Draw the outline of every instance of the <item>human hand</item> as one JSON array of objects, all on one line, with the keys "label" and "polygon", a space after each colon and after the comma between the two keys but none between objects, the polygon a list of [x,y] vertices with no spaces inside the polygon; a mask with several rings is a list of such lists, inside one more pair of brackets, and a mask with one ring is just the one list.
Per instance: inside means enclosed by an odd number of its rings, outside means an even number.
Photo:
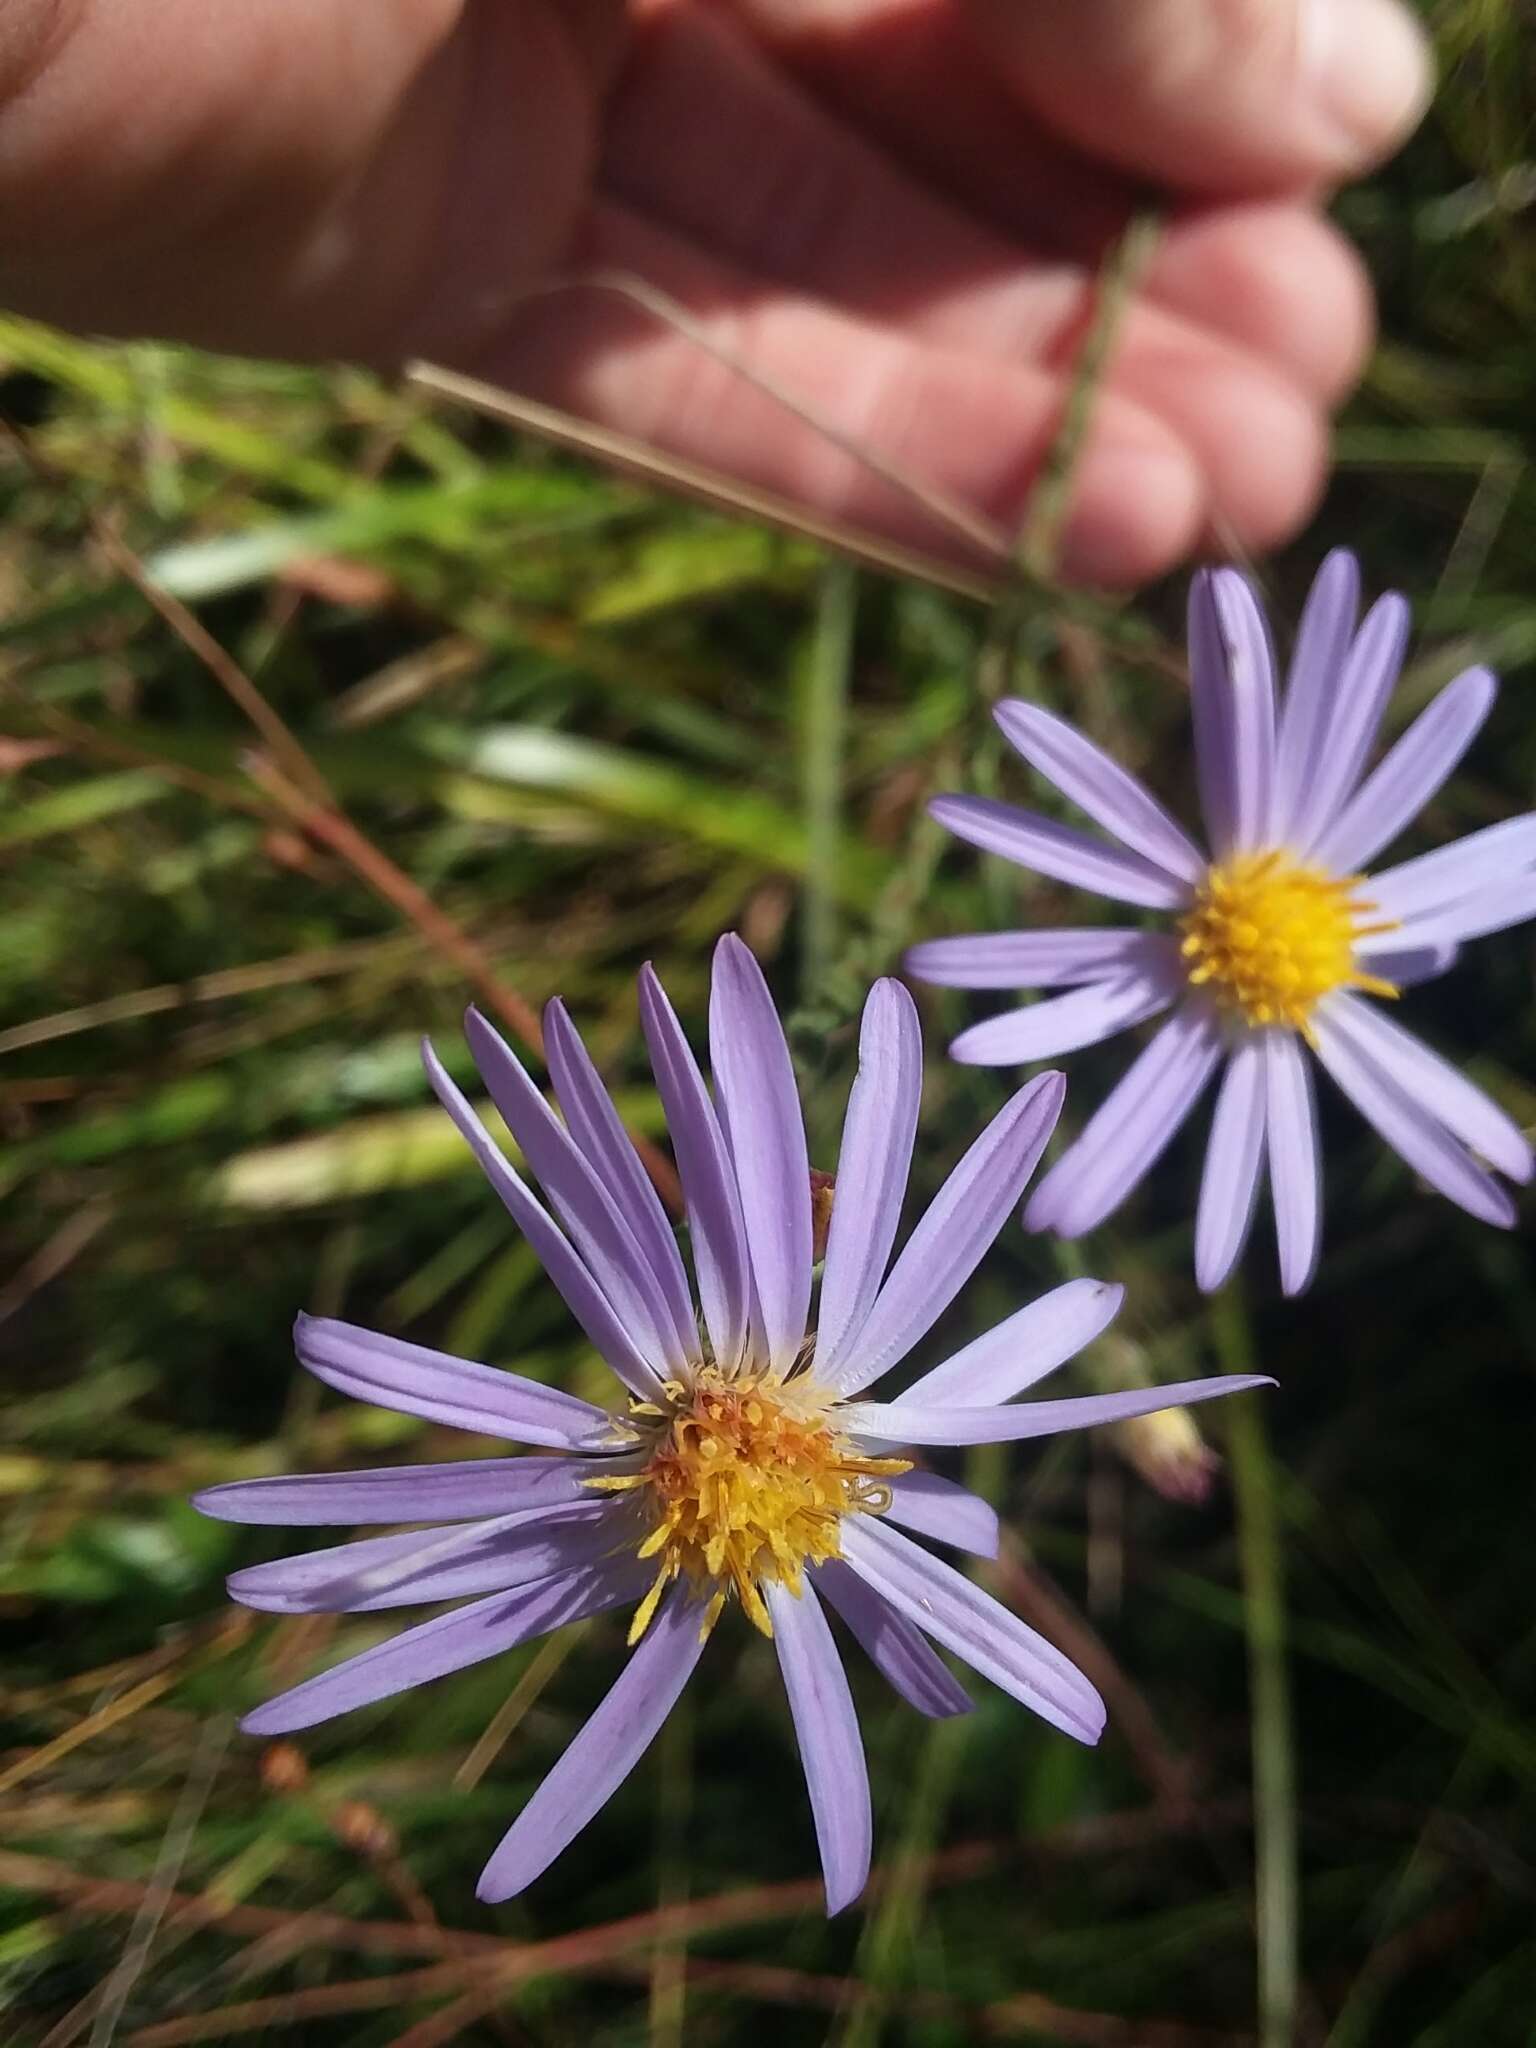
[{"label": "human hand", "polygon": [[592,269],[629,272],[672,295],[724,352],[790,391],[884,461],[1015,526],[1055,429],[1099,258],[1135,204],[1152,195],[1169,211],[1168,228],[1129,311],[1077,476],[1061,566],[1074,579],[1124,585],[1163,571],[1204,544],[1255,551],[1286,537],[1308,514],[1323,471],[1327,412],[1357,377],[1370,335],[1369,293],[1357,260],[1311,200],[1388,150],[1416,118],[1428,83],[1422,39],[1396,0],[582,0],[48,0],[10,0],[0,17],[0,277],[15,308],[86,330],[170,335],[250,353],[355,357],[386,366],[426,354],[912,545],[946,545],[922,510],[689,340],[608,294],[536,288]]}]

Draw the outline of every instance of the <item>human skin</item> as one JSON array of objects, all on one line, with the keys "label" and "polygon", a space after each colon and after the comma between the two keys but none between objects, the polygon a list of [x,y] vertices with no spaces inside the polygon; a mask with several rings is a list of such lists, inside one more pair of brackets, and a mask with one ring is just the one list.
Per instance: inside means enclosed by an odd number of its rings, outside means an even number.
[{"label": "human skin", "polygon": [[615,0],[10,0],[0,11],[0,287],[11,307],[83,331],[171,336],[241,353],[362,360],[384,368],[428,355],[913,545],[952,546],[920,508],[655,315],[570,280],[597,270],[638,276],[680,302],[724,354],[789,390],[884,461],[1014,525],[1051,439],[1103,252],[1137,203],[1158,202],[1167,224],[1125,323],[1076,480],[1061,566],[1076,581],[1132,585],[1200,550],[1259,551],[1290,535],[1311,510],[1324,471],[1328,413],[1356,380],[1371,334],[1370,294],[1355,253],[1319,214],[1317,196],[1388,152],[1419,116],[1429,79],[1422,37],[1393,0]]}]

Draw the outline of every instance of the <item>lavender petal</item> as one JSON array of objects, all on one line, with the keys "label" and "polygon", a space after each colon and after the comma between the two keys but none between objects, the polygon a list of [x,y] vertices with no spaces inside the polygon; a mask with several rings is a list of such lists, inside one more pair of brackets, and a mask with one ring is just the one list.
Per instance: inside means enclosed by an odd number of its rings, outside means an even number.
[{"label": "lavender petal", "polygon": [[1174,950],[1174,942],[1164,934],[1108,927],[1071,929],[1060,928],[967,935],[924,941],[908,949],[902,964],[914,978],[937,986],[1004,990],[1067,986],[1142,971]]},{"label": "lavender petal", "polygon": [[1248,580],[1234,569],[1212,571],[1211,595],[1225,652],[1226,685],[1229,695],[1227,722],[1230,750],[1233,846],[1250,851],[1269,842],[1276,745],[1273,662],[1265,619]]},{"label": "lavender petal", "polygon": [[1396,948],[1367,954],[1371,973],[1389,981],[1401,990],[1440,977],[1454,966],[1459,956],[1459,947],[1446,941],[1438,945]]},{"label": "lavender petal", "polygon": [[1450,777],[1490,713],[1497,694],[1497,680],[1488,669],[1469,668],[1446,686],[1392,747],[1316,843],[1316,861],[1333,872],[1344,874],[1359,870],[1408,825]]},{"label": "lavender petal", "polygon": [[882,1444],[899,1443],[951,1447],[982,1443],[1023,1441],[1096,1426],[1176,1407],[1185,1407],[1275,1383],[1264,1376],[1227,1375],[1116,1393],[979,1407],[931,1406],[866,1402],[848,1403],[840,1412],[840,1424],[855,1437]]},{"label": "lavender petal", "polygon": [[865,1517],[844,1520],[844,1560],[872,1589],[928,1635],[1062,1731],[1087,1744],[1097,1743],[1106,1720],[1103,1703],[1093,1686],[1057,1649],[962,1575],[887,1526]]},{"label": "lavender petal", "polygon": [[1285,1294],[1294,1296],[1306,1290],[1315,1269],[1321,1241],[1321,1180],[1315,1102],[1309,1062],[1293,1032],[1276,1030],[1264,1034],[1267,1154],[1282,1286]]},{"label": "lavender petal", "polygon": [[689,1353],[679,1347],[660,1287],[626,1217],[574,1139],[555,1116],[511,1049],[481,1014],[472,1007],[466,1018],[465,1033],[483,1081],[578,1255],[653,1369],[662,1377],[687,1365]]},{"label": "lavender petal", "polygon": [[1279,724],[1274,807],[1275,839],[1289,842],[1299,809],[1317,775],[1334,693],[1355,631],[1359,604],[1360,580],[1357,562],[1350,552],[1339,548],[1326,556],[1313,581],[1298,627]]},{"label": "lavender petal", "polygon": [[752,1298],[751,1270],[734,1171],[712,1101],[667,995],[647,962],[639,979],[640,1016],[683,1187],[701,1304],[715,1360],[725,1372],[733,1371],[745,1353],[750,1326]]},{"label": "lavender petal", "polygon": [[1188,597],[1187,632],[1192,717],[1198,782],[1202,812],[1214,859],[1223,861],[1233,849],[1236,820],[1236,794],[1231,696],[1227,672],[1227,655],[1216,605],[1213,572],[1202,569],[1192,578]]},{"label": "lavender petal", "polygon": [[625,1215],[586,1154],[553,1112],[504,1038],[475,1010],[469,1010],[464,1028],[479,1074],[578,1255],[659,1375],[685,1365],[690,1355],[678,1345],[664,1296]]},{"label": "lavender petal", "polygon": [[1506,878],[1453,905],[1426,914],[1409,922],[1399,937],[1420,947],[1462,943],[1530,921],[1536,914],[1536,870]]},{"label": "lavender petal", "polygon": [[1053,1057],[1095,1044],[1162,1012],[1176,999],[1180,987],[1173,967],[1159,963],[1154,972],[1131,979],[1097,983],[986,1020],[961,1032],[949,1046],[950,1057],[963,1065],[1016,1065]]},{"label": "lavender petal", "polygon": [[195,1508],[214,1519],[250,1525],[307,1526],[351,1526],[407,1520],[421,1522],[466,1520],[548,1508],[593,1497],[583,1482],[604,1467],[576,1457],[498,1457],[480,1460],[251,1479],[214,1485],[191,1496]]},{"label": "lavender petal", "polygon": [[1515,1219],[1514,1204],[1504,1189],[1469,1157],[1463,1146],[1428,1108],[1404,1090],[1392,1072],[1385,1070],[1371,1052],[1361,1048],[1347,1030],[1339,1028],[1334,1002],[1323,1002],[1313,1016],[1318,1056],[1327,1071],[1361,1114],[1423,1179],[1475,1217],[1500,1227],[1510,1227]]},{"label": "lavender petal", "polygon": [[250,1735],[271,1736],[307,1728],[499,1654],[556,1627],[639,1598],[654,1573],[632,1557],[603,1568],[558,1577],[497,1594],[408,1629],[275,1697],[243,1718],[239,1726]]},{"label": "lavender petal", "polygon": [[779,1376],[788,1371],[805,1339],[811,1286],[812,1238],[809,1167],[803,1119],[788,1046],[770,993],[756,959],[737,936],[726,935],[715,949],[710,1002],[711,1059],[724,1131],[732,1158],[766,1344],[766,1364]]},{"label": "lavender petal", "polygon": [[1405,600],[1397,593],[1387,593],[1367,612],[1341,669],[1328,714],[1326,729],[1316,762],[1316,771],[1297,805],[1289,842],[1295,852],[1309,855],[1353,795],[1401,668],[1412,618]]},{"label": "lavender petal", "polygon": [[698,1329],[686,1272],[671,1224],[658,1194],[563,1003],[557,998],[548,1003],[544,1014],[545,1048],[553,1087],[570,1132],[628,1220],[664,1298],[670,1322],[668,1356],[694,1361],[698,1354]]},{"label": "lavender petal", "polygon": [[292,1556],[236,1571],[227,1580],[230,1596],[247,1607],[278,1614],[366,1612],[495,1592],[602,1562],[624,1544],[635,1526],[612,1502],[595,1498],[560,1509],[527,1511],[449,1528],[370,1538]]},{"label": "lavender petal", "polygon": [[855,1341],[845,1350],[834,1373],[817,1376],[845,1396],[869,1384],[901,1360],[944,1312],[990,1247],[1010,1209],[1016,1204],[1056,1125],[1065,1087],[1060,1074],[1047,1073],[1026,1084],[977,1138],[946,1180],[901,1252]]},{"label": "lavender petal", "polygon": [[1449,1132],[1497,1170],[1522,1184],[1531,1180],[1536,1163],[1531,1146],[1518,1125],[1476,1085],[1422,1041],[1369,1002],[1342,994],[1329,1005],[1331,1026],[1363,1058],[1368,1059],[1418,1105],[1445,1126]]},{"label": "lavender petal", "polygon": [[[1476,897],[1536,864],[1536,816],[1536,811],[1503,821],[1370,876],[1370,898],[1379,916],[1407,926]],[[1419,943],[1415,932],[1376,934],[1357,948],[1363,956]]]},{"label": "lavender petal", "polygon": [[1050,1229],[1065,1237],[1075,1237],[1094,1227],[1126,1198],[1159,1157],[1192,1110],[1221,1057],[1222,1037],[1210,1007],[1197,999],[1186,1003],[1162,1028],[1125,1073],[1077,1139],[1046,1176],[1024,1212],[1026,1229]]},{"label": "lavender petal", "polygon": [[434,1092],[474,1154],[491,1185],[523,1233],[590,1342],[630,1392],[646,1402],[660,1397],[661,1383],[655,1369],[636,1346],[622,1318],[568,1238],[514,1170],[444,1068],[429,1043],[423,1042],[423,1061]]},{"label": "lavender petal", "polygon": [[831,1560],[815,1568],[814,1583],[842,1618],[883,1677],[911,1706],[931,1718],[949,1718],[972,1711],[974,1703],[918,1629],[840,1560]]},{"label": "lavender petal", "polygon": [[998,1515],[988,1502],[962,1486],[935,1473],[916,1469],[893,1478],[890,1483],[891,1503],[884,1513],[891,1522],[931,1539],[985,1558],[997,1557],[1000,1535]]},{"label": "lavender petal", "polygon": [[990,798],[943,795],[930,801],[928,809],[937,822],[965,841],[1030,870],[1110,898],[1152,908],[1176,908],[1188,901],[1189,888],[1142,858],[1068,826]]},{"label": "lavender petal", "polygon": [[1207,860],[1163,806],[1128,772],[1068,722],[1019,699],[1004,699],[993,714],[1008,741],[1033,766],[1094,821],[1132,851],[1181,882],[1192,885],[1200,882]]},{"label": "lavender petal", "polygon": [[1263,1038],[1251,1034],[1231,1053],[1219,1092],[1203,1170],[1195,1231],[1195,1268],[1198,1287],[1211,1292],[1223,1283],[1240,1255],[1251,1229],[1265,1144],[1266,1100]]},{"label": "lavender petal", "polygon": [[1019,1310],[923,1376],[896,1399],[895,1406],[978,1406],[1005,1402],[1042,1379],[1100,1335],[1117,1314],[1124,1297],[1124,1287],[1080,1277],[1063,1284]]},{"label": "lavender petal", "polygon": [[807,1579],[798,1596],[782,1584],[768,1582],[764,1591],[812,1808],[825,1883],[827,1914],[833,1916],[858,1897],[868,1877],[872,1839],[872,1821],[868,1777],[856,1714],[844,1669],[821,1605]]},{"label": "lavender petal", "polygon": [[483,1870],[476,1891],[481,1901],[496,1902],[514,1896],[537,1878],[599,1811],[640,1760],[682,1692],[702,1652],[699,1608],[681,1585],[665,1597],[617,1681],[525,1805]]},{"label": "lavender petal", "polygon": [[562,1449],[593,1448],[615,1439],[614,1419],[594,1405],[521,1376],[457,1358],[337,1320],[298,1315],[293,1331],[297,1356],[308,1371],[328,1385],[351,1398],[447,1426],[517,1442]]},{"label": "lavender petal", "polygon": [[845,1114],[819,1304],[815,1370],[822,1379],[834,1374],[847,1348],[857,1340],[880,1289],[899,1222],[907,1184],[922,1089],[922,1046],[916,1007],[906,988],[888,977],[875,983],[866,1001],[860,1028],[859,1064]]}]

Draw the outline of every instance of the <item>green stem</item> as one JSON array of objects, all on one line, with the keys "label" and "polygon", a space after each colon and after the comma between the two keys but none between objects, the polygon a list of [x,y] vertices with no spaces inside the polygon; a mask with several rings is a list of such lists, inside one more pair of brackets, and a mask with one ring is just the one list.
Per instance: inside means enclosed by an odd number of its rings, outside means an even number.
[{"label": "green stem", "polygon": [[806,864],[803,897],[804,987],[812,992],[820,987],[832,961],[837,943],[838,885],[846,718],[857,588],[856,571],[844,562],[829,562],[822,572],[813,639],[802,701],[802,797],[806,828]]},{"label": "green stem", "polygon": [[1042,472],[1032,492],[1024,525],[1015,549],[1015,566],[1031,583],[1049,582],[1054,575],[1061,536],[1065,525],[1077,469],[1092,418],[1095,399],[1107,375],[1113,351],[1139,281],[1157,248],[1162,224],[1154,211],[1134,214],[1101,267],[1091,319],[1076,357],[1060,425]]},{"label": "green stem", "polygon": [[[1233,1401],[1225,1418],[1238,1528],[1250,1677],[1255,1829],[1255,1882],[1258,1940],[1260,2048],[1291,2048],[1295,2035],[1299,1957],[1298,1844],[1294,1735],[1287,1660],[1284,1570],[1273,1466],[1260,1397],[1242,1396]],[[1216,1346],[1226,1371],[1253,1371],[1253,1345],[1242,1295],[1232,1286],[1212,1300],[1210,1315]]]},{"label": "green stem", "polygon": [[[657,1904],[663,1909],[683,1906],[688,1896],[687,1842],[693,1801],[693,1727],[691,1699],[685,1694],[664,1723],[660,1743],[659,1796],[656,1831],[658,1879]],[[661,1942],[652,1950],[648,2002],[648,2048],[684,2048],[687,2000],[686,1942]]]},{"label": "green stem", "polygon": [[[914,1948],[920,1934],[928,1868],[958,1781],[970,1733],[968,1717],[936,1721],[926,1729],[915,1773],[910,1777],[902,1832],[893,1854],[889,1885],[867,1921],[854,1968],[858,1985],[841,2032],[830,2037],[838,2048],[879,2048],[886,2016],[900,2010],[900,1986],[909,1979]],[[1004,1446],[993,1444],[972,1447],[966,1455],[964,1479],[968,1488],[996,1506],[1006,1477]]]}]

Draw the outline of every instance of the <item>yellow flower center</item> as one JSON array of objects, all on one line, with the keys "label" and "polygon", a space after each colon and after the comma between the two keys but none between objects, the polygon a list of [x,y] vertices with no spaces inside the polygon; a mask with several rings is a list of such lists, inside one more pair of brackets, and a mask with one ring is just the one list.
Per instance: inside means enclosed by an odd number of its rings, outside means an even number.
[{"label": "yellow flower center", "polygon": [[1285,1025],[1311,1037],[1310,1015],[1317,1001],[1343,985],[1394,999],[1396,985],[1358,970],[1353,949],[1360,938],[1396,928],[1392,922],[1368,922],[1373,905],[1359,895],[1363,877],[1336,877],[1278,850],[1240,855],[1210,868],[1196,891],[1193,908],[1178,922],[1190,985],[1209,985],[1222,1005],[1237,1012],[1252,1026]]},{"label": "yellow flower center", "polygon": [[684,1575],[699,1588],[713,1587],[700,1632],[708,1634],[733,1588],[750,1620],[765,1634],[773,1633],[760,1585],[776,1581],[799,1593],[803,1567],[840,1555],[840,1521],[850,1512],[882,1512],[890,1503],[889,1477],[910,1470],[909,1460],[864,1457],[830,1425],[829,1411],[835,1396],[801,1378],[783,1382],[748,1375],[733,1377],[703,1365],[688,1383],[667,1382],[667,1406],[635,1405],[632,1423],[653,1438],[649,1455],[639,1472],[588,1481],[601,1490],[632,1492],[650,1526],[637,1554],[660,1559],[657,1578],[633,1619],[630,1642],[641,1637],[666,1586]]}]

